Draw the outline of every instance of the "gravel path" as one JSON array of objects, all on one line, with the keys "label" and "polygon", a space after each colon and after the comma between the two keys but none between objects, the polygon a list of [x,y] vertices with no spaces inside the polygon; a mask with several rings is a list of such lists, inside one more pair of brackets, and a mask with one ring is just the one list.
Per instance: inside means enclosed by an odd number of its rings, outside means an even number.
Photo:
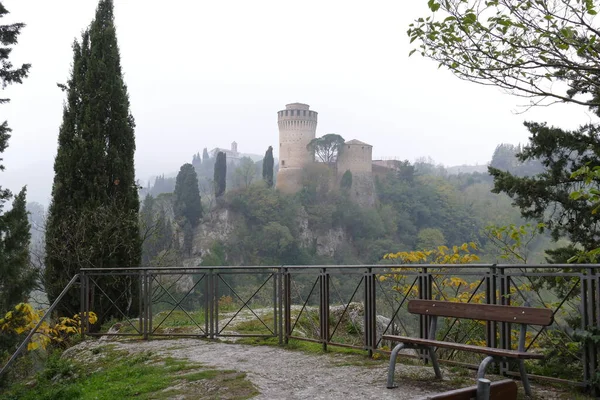
[{"label": "gravel path", "polygon": [[[379,365],[358,366],[349,364],[356,363],[359,358],[340,354],[311,354],[274,347],[223,343],[189,339],[177,340],[131,341],[87,341],[69,350],[76,352],[110,343],[118,349],[136,352],[150,351],[175,358],[185,359],[220,369],[233,369],[247,373],[248,379],[256,385],[261,394],[255,399],[342,399],[346,400],[359,399],[417,399],[434,392],[433,388],[420,387],[418,382],[410,383],[403,381],[400,388],[389,390],[385,388],[387,368],[384,362]],[[422,374],[423,367],[398,364],[397,371],[401,374],[408,373],[410,369],[420,370]]]}]

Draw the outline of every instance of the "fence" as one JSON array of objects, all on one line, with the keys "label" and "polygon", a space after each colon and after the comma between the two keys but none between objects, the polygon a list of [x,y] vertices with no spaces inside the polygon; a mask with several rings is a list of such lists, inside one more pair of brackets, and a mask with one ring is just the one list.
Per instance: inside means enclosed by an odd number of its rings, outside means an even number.
[{"label": "fence", "polygon": [[[409,265],[237,267],[82,269],[79,276],[80,308],[84,336],[125,335],[145,338],[190,336],[213,339],[223,337],[270,337],[282,344],[290,339],[317,342],[325,349],[329,346],[342,346],[360,349],[372,354],[390,349],[380,338],[385,334],[400,334],[427,338],[429,317],[410,315],[406,309],[407,301],[412,298],[529,306],[552,308],[555,318],[554,324],[547,328],[529,327],[527,349],[547,353],[547,364],[535,366],[532,377],[572,382],[582,386],[594,386],[600,376],[599,347],[593,340],[577,342],[575,328],[586,330],[600,329],[600,265],[420,265]],[[439,332],[441,340],[451,340],[508,349],[516,346],[513,327],[508,323],[479,323],[447,319]],[[443,362],[476,367],[474,356],[440,350],[438,354]],[[100,327],[91,326],[86,318],[88,311],[95,311],[105,323]],[[508,363],[501,363],[499,372],[506,375],[516,373]],[[122,284],[129,281],[128,289],[114,293],[110,289]],[[572,372],[557,379],[558,369]],[[109,322],[104,316],[113,316]]]}]

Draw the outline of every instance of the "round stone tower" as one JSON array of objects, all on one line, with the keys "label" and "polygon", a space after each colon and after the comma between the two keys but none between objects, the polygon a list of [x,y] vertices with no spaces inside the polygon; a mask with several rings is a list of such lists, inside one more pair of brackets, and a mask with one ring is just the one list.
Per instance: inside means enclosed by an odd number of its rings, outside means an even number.
[{"label": "round stone tower", "polygon": [[294,193],[298,191],[302,188],[302,175],[303,169],[314,161],[314,157],[306,147],[311,140],[315,138],[317,122],[317,112],[309,110],[309,105],[300,103],[293,103],[286,105],[286,109],[278,112],[279,140],[279,168],[276,187],[279,190],[286,193]]}]

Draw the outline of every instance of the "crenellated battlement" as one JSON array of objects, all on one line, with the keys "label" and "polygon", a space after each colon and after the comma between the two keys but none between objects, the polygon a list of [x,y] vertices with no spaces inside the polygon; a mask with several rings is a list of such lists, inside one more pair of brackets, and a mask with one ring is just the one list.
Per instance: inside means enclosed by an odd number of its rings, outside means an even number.
[{"label": "crenellated battlement", "polygon": [[286,121],[284,120],[294,121],[305,120],[317,122],[318,116],[318,112],[306,109],[285,109],[287,110],[282,110],[278,112],[278,121]]}]

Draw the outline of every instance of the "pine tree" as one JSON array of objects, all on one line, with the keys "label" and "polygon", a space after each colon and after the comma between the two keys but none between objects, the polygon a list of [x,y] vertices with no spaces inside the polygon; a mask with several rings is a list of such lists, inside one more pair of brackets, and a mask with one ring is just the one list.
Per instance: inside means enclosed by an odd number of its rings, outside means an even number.
[{"label": "pine tree", "polygon": [[219,198],[225,193],[226,189],[226,179],[227,171],[226,154],[222,152],[218,152],[214,168],[214,176],[215,194],[215,198]]},{"label": "pine tree", "polygon": [[210,159],[207,148],[204,148],[203,150],[202,159],[202,163],[204,164],[208,163],[209,159]]},{"label": "pine tree", "polygon": [[[94,21],[82,35],[81,41],[73,44],[74,57],[72,73],[67,85],[60,85],[67,94],[59,136],[59,145],[54,167],[55,174],[46,232],[46,289],[52,302],[73,275],[83,267],[101,268],[138,267],[141,261],[141,245],[138,216],[139,201],[133,162],[135,148],[134,121],[130,113],[127,89],[123,79],[115,29],[112,0],[100,0]],[[112,278],[110,285],[101,288],[115,302],[116,307],[97,289],[91,304],[102,320],[129,312],[135,292],[134,286],[126,277]],[[57,310],[61,314],[71,315],[79,309],[79,293],[68,294]]]},{"label": "pine tree", "polygon": [[175,218],[181,221],[183,227],[184,220],[188,222],[192,228],[196,227],[198,224],[203,212],[199,191],[197,175],[193,166],[186,163],[181,167],[176,179],[175,191],[174,210]]},{"label": "pine tree", "polygon": [[270,145],[267,151],[266,150],[265,156],[263,160],[263,169],[262,173],[263,179],[267,184],[270,189],[273,185],[273,172],[274,164],[273,149]]},{"label": "pine tree", "polygon": [[[4,203],[13,196],[7,188],[0,187],[0,316],[16,303],[26,298],[35,283],[34,276],[29,263],[28,250],[30,238],[29,227],[25,205],[26,188],[22,189],[15,199],[11,210],[3,214]],[[3,90],[7,85],[15,83],[20,84],[28,75],[30,64],[24,64],[15,69],[9,59],[12,48],[8,47],[17,44],[18,35],[26,25],[20,22],[8,25],[0,25],[0,86]],[[6,120],[0,124],[0,155],[7,149],[11,131]],[[0,1],[0,19],[9,13]],[[0,171],[4,171],[3,159],[0,157]],[[0,98],[0,105],[10,101],[6,98]]]}]

